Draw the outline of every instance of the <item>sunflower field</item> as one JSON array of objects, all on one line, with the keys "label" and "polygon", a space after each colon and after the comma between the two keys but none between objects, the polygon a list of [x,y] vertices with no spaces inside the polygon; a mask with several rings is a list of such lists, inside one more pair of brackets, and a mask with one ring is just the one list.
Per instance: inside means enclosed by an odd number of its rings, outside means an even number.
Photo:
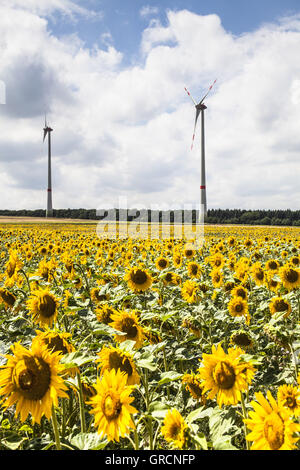
[{"label": "sunflower field", "polygon": [[94,224],[46,224],[0,224],[0,450],[242,450],[300,450],[300,229],[296,227],[205,226],[204,244],[195,250],[184,238],[128,238],[99,237]]}]

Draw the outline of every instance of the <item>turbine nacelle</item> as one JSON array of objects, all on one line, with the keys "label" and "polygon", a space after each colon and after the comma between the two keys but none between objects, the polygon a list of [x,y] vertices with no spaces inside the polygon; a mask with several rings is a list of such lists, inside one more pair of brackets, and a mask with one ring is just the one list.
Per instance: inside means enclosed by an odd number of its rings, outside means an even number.
[{"label": "turbine nacelle", "polygon": [[207,109],[207,107],[205,106],[206,105],[200,102],[199,104],[195,105],[195,108],[200,111]]},{"label": "turbine nacelle", "polygon": [[43,129],[44,133],[43,140],[44,141],[46,136],[48,136],[46,135],[54,130],[48,126],[47,126]]}]

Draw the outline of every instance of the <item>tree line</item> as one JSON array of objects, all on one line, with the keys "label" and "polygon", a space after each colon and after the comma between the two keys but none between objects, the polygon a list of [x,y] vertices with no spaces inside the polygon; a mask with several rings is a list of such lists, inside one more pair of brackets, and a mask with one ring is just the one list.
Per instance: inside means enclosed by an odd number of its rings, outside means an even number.
[{"label": "tree line", "polygon": [[[115,220],[130,221],[137,220],[143,222],[161,222],[180,223],[184,222],[195,223],[198,219],[198,213],[196,210],[186,211],[181,210],[159,211],[153,211],[146,209],[139,210],[135,209],[127,210],[113,209],[107,210],[85,209],[81,208],[77,209],[72,209],[53,209],[53,217],[58,218],[95,220]],[[255,210],[233,209],[209,209],[203,222],[214,224],[231,224],[254,225],[300,226],[300,210]],[[42,209],[30,210],[0,210],[0,216],[14,217],[46,217],[46,210]]]}]

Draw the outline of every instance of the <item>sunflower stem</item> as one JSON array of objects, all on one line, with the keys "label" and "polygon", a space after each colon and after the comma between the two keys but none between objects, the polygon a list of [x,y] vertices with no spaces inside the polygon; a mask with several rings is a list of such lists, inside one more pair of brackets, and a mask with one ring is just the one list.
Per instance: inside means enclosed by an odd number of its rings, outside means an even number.
[{"label": "sunflower stem", "polygon": [[297,384],[298,374],[297,361],[295,356],[293,347],[291,343],[289,343],[289,345],[291,353],[292,358],[294,365],[295,374],[296,382]]},{"label": "sunflower stem", "polygon": [[20,273],[22,273],[26,280],[29,292],[30,294],[31,290],[31,289],[28,277],[24,270],[22,269],[21,268]]},{"label": "sunflower stem", "polygon": [[[164,346],[162,350],[163,352],[164,367],[166,373],[168,370],[167,358],[166,357],[165,347]],[[170,398],[170,391],[168,385],[167,387],[167,391],[168,401]]]},{"label": "sunflower stem", "polygon": [[55,438],[56,450],[62,450],[61,445],[60,438],[59,434],[58,427],[57,419],[55,409],[53,404],[52,406],[52,424]]},{"label": "sunflower stem", "polygon": [[84,405],[83,392],[81,379],[80,374],[81,373],[77,372],[77,379],[79,395],[79,404],[80,412],[81,432],[85,434],[86,430],[85,414]]},{"label": "sunflower stem", "polygon": [[[244,398],[243,392],[241,392],[241,402],[243,414],[244,419],[247,419],[248,416],[247,413]],[[246,424],[244,422],[244,431],[246,443],[246,449],[249,450],[250,450],[249,440],[248,442],[247,438],[247,435],[248,433]]]}]

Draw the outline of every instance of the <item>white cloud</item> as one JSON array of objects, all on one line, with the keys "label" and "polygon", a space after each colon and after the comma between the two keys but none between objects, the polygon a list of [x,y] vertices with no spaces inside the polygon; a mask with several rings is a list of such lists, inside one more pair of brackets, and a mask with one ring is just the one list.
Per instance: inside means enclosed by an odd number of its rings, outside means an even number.
[{"label": "white cloud", "polygon": [[43,0],[45,1],[37,0],[2,0],[2,6],[30,12],[37,15],[44,16],[48,16],[56,12],[66,15],[74,19],[76,15],[83,15],[91,18],[97,16],[97,17],[102,16],[101,12],[96,12],[80,6],[75,1],[69,0]]},{"label": "white cloud", "polygon": [[[55,208],[78,207],[99,208],[126,195],[132,203],[159,204],[197,203],[199,196],[200,134],[197,128],[196,144],[192,153],[190,147],[194,118],[194,109],[184,90],[184,86],[188,87],[196,99],[200,99],[214,79],[218,79],[215,88],[206,101],[206,155],[208,203],[209,208],[299,208],[300,192],[298,181],[300,141],[299,127],[300,117],[300,64],[297,60],[300,35],[300,21],[298,17],[286,18],[277,24],[267,24],[258,30],[236,37],[224,29],[217,15],[200,16],[185,10],[168,13],[166,27],[156,20],[145,28],[140,47],[144,54],[139,65],[125,67],[122,62],[123,54],[112,46],[113,38],[109,37],[104,50],[97,46],[89,50],[76,35],[57,38],[48,29],[46,13],[38,10],[39,1],[28,2],[26,11],[13,0],[13,8],[1,6],[0,27],[1,79],[5,81],[8,102],[0,107],[0,194],[1,208],[35,208],[46,207],[46,146],[42,142],[42,130],[45,110],[53,130],[53,203]],[[74,2],[54,0],[48,4],[53,8],[66,8],[79,13]]]},{"label": "white cloud", "polygon": [[157,6],[153,6],[145,5],[140,10],[140,16],[145,17],[154,16],[152,15],[157,15],[159,11],[159,9]]}]

